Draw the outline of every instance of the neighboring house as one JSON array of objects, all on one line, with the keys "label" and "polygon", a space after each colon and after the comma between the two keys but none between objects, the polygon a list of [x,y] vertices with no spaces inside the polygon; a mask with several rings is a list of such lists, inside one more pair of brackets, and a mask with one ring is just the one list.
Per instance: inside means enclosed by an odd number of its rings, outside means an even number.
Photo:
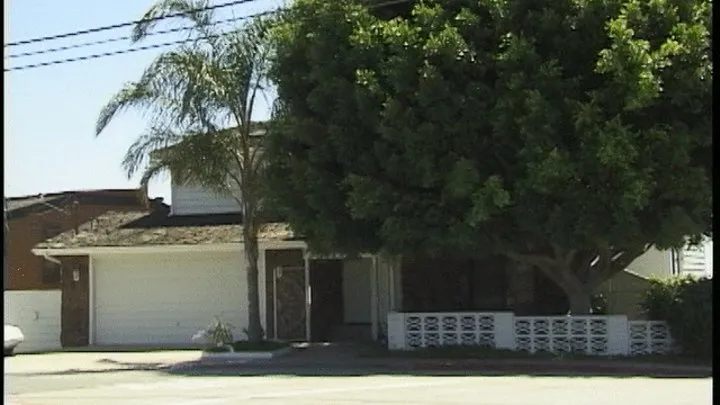
[{"label": "neighboring house", "polygon": [[61,339],[52,330],[59,327],[61,313],[66,314],[64,322],[72,324],[75,311],[72,294],[62,294],[60,290],[73,289],[69,279],[73,274],[64,271],[57,261],[46,260],[33,254],[32,249],[39,242],[66,232],[74,232],[80,225],[109,211],[138,210],[147,209],[147,199],[143,189],[120,189],[114,190],[73,191],[5,198],[6,232],[5,236],[4,291],[5,321],[19,324],[28,338],[23,348],[39,347]]},{"label": "neighboring house", "polygon": [[626,271],[619,273],[603,285],[599,290],[608,299],[608,312],[615,314],[626,314],[632,319],[644,318],[640,305],[644,293],[648,287],[651,278],[665,279],[673,276],[684,275],[696,277],[713,277],[713,241],[709,238],[701,245],[696,247],[686,247],[682,249],[660,250],[652,248],[629,265]]},{"label": "neighboring house", "polygon": [[6,198],[6,212],[8,224],[6,239],[8,252],[5,273],[5,290],[42,290],[59,289],[61,285],[61,272],[57,265],[34,255],[31,251],[36,244],[67,231],[71,231],[80,225],[108,211],[119,211],[147,209],[147,202],[141,189],[120,189],[113,190],[73,191]]}]

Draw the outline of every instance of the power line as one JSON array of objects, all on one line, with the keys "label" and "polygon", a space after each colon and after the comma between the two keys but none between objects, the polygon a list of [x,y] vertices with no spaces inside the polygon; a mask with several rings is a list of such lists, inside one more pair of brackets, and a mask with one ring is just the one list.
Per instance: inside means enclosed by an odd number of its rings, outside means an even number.
[{"label": "power line", "polygon": [[[221,33],[216,35],[212,35],[200,38],[193,38],[168,42],[159,44],[148,45],[140,47],[120,50],[77,57],[25,65],[4,69],[5,72],[32,69],[41,67],[68,63],[124,54],[154,49],[191,42],[200,39],[208,39],[217,37],[227,34],[225,33]],[[276,10],[273,10],[236,18],[235,20],[244,20],[264,16],[276,12]]]},{"label": "power line", "polygon": [[147,19],[143,19],[121,23],[70,32],[48,36],[34,38],[18,41],[8,43],[3,46],[10,47],[40,42],[44,42],[59,39],[116,29],[134,25],[139,23],[157,21],[184,16],[195,12],[206,11],[223,8],[251,2],[258,0],[236,0],[215,5],[167,15]]},{"label": "power line", "polygon": [[[177,45],[201,39],[207,39],[227,34],[222,32],[221,34],[200,38],[188,39],[140,47],[83,56],[33,64],[19,66],[11,68],[4,68],[5,72],[31,69],[54,65],[69,63],[106,57],[160,48],[173,45]],[[242,20],[254,18],[275,13],[282,10],[282,8],[254,14],[237,18],[234,20]],[[404,3],[406,3],[411,0],[391,0],[385,2],[369,6],[369,8],[377,8]],[[257,1],[255,0],[245,0],[240,2]]]},{"label": "power line", "polygon": [[[87,42],[65,46],[34,51],[12,54],[5,57],[10,59],[45,54],[54,53],[68,50],[116,42],[133,39],[129,36],[124,36],[122,37],[116,37],[100,40]],[[191,27],[181,27],[148,33],[147,36],[159,35],[184,31],[193,29],[195,27],[189,26]],[[237,17],[218,21],[209,25],[218,25],[240,20],[241,20],[245,17]]]}]

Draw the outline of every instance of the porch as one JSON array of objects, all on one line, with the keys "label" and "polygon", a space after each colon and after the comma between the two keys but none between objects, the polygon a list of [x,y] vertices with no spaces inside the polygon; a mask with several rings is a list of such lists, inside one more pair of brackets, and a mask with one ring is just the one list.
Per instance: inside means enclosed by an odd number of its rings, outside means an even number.
[{"label": "porch", "polygon": [[316,342],[360,341],[383,340],[387,333],[387,313],[400,309],[401,298],[400,267],[373,255],[363,255],[355,258],[311,256],[305,249],[266,249],[262,255],[265,287],[261,294],[265,296],[261,304],[267,337],[271,339]]}]

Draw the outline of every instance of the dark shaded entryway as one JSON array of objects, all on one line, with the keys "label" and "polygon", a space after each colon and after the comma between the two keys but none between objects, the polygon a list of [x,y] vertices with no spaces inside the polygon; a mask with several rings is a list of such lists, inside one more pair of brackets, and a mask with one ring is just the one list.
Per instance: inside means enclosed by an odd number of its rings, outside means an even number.
[{"label": "dark shaded entryway", "polygon": [[343,261],[336,259],[310,260],[311,314],[311,341],[329,341],[333,339],[335,330],[343,324]]}]

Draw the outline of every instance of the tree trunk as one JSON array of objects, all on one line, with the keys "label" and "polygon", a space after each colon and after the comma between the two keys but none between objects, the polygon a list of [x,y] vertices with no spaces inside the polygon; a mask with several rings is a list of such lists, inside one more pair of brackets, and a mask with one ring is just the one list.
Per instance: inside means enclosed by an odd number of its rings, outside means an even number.
[{"label": "tree trunk", "polygon": [[259,256],[258,237],[259,228],[257,214],[257,206],[252,198],[253,194],[249,192],[243,192],[243,238],[246,263],[247,293],[248,300],[247,307],[248,320],[247,337],[250,342],[258,342],[264,340],[264,333],[260,319],[259,304],[259,277],[258,260]]},{"label": "tree trunk", "polygon": [[246,271],[248,294],[248,303],[247,307],[248,315],[248,323],[247,336],[249,341],[254,342],[258,342],[264,340],[264,333],[260,319],[259,306],[259,276],[258,261],[259,253],[257,235],[246,235],[244,246],[245,256],[247,263]]},{"label": "tree trunk", "polygon": [[578,291],[566,292],[568,299],[570,310],[570,315],[587,315],[591,314],[591,293],[583,289]]}]

